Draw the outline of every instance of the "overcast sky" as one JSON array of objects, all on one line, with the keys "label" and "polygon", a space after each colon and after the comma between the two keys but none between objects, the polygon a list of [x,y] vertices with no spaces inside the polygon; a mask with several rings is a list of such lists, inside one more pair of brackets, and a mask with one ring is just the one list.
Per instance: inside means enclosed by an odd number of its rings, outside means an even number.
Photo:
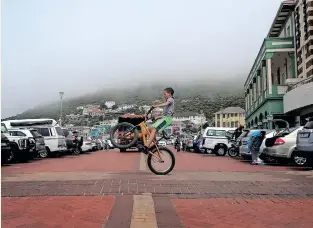
[{"label": "overcast sky", "polygon": [[185,80],[205,77],[209,80],[247,75],[276,14],[280,0],[224,0],[220,1],[206,0],[2,0],[2,118],[16,114],[41,103],[59,100],[58,91],[64,91],[66,97],[93,91],[103,87],[116,86],[122,81],[127,84],[141,82],[157,77],[164,81],[170,77],[174,79]]}]

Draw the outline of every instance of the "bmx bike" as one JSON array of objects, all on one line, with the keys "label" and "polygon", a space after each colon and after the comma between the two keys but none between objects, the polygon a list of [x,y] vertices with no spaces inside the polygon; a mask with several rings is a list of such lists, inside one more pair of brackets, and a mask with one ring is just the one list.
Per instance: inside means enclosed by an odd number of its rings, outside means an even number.
[{"label": "bmx bike", "polygon": [[[147,146],[147,141],[150,135],[150,131],[147,125],[147,121],[150,120],[154,121],[152,114],[153,107],[152,106],[145,115],[144,120],[137,125],[132,124],[127,122],[122,122],[113,127],[110,133],[110,137],[112,144],[116,147],[120,149],[125,149],[130,148],[136,144],[140,152],[143,150],[143,146]],[[160,132],[162,136],[159,140],[154,139],[152,149],[148,153],[147,161],[147,165],[151,172],[157,175],[165,175],[171,172],[175,165],[175,157],[172,151],[166,147],[162,147],[158,145],[158,142],[163,139],[169,139],[169,138],[165,131]],[[165,164],[165,157],[169,158],[169,165]],[[162,169],[158,170],[157,165],[162,165]],[[137,143],[140,139],[144,145]],[[151,114],[150,117],[149,119],[149,114]]]}]

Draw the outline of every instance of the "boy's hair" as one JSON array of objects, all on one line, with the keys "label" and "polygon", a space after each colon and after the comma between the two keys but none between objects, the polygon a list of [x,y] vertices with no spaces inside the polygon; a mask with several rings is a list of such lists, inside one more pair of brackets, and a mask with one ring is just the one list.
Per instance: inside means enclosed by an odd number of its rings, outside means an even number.
[{"label": "boy's hair", "polygon": [[167,88],[165,88],[164,91],[165,91],[173,96],[174,92],[173,88],[169,87]]}]

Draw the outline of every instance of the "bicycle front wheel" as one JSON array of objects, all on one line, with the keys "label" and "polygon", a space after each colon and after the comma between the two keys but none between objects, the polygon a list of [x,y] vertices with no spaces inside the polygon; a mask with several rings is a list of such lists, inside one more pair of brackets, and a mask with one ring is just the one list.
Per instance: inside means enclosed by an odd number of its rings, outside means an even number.
[{"label": "bicycle front wheel", "polygon": [[149,153],[147,160],[147,164],[151,172],[152,172],[157,175],[165,175],[171,172],[173,169],[175,165],[175,157],[172,151],[165,147],[159,147],[159,153],[156,148],[151,152],[154,154]]},{"label": "bicycle front wheel", "polygon": [[126,122],[123,122],[118,124],[114,127],[113,128],[110,133],[110,139],[113,145],[118,148],[121,149],[126,149],[132,147],[138,140],[138,131],[135,126],[131,124]]}]

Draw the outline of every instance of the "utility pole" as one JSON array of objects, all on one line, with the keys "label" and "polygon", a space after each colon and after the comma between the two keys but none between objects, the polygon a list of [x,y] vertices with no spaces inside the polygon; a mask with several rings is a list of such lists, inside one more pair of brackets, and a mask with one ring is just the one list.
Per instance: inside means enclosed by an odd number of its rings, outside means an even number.
[{"label": "utility pole", "polygon": [[60,119],[59,123],[60,121],[60,125],[62,128],[62,116],[63,102],[63,98],[64,92],[59,92],[60,98]]}]

